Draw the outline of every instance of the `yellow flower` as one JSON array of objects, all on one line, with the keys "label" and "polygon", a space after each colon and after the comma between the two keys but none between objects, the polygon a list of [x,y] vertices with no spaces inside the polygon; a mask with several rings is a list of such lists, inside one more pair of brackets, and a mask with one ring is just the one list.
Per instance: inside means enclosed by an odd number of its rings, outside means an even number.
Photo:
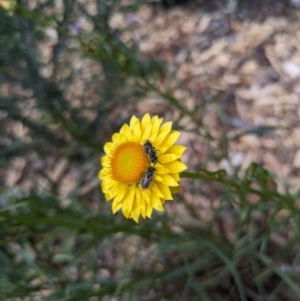
[{"label": "yellow flower", "polygon": [[15,8],[16,2],[15,0],[0,0],[0,6],[4,9],[10,11],[8,10],[13,10]]},{"label": "yellow flower", "polygon": [[102,181],[101,184],[103,192],[107,201],[113,200],[112,205],[112,210],[115,214],[121,207],[123,213],[126,218],[133,218],[137,223],[139,220],[139,216],[151,218],[153,209],[160,211],[164,210],[163,206],[166,200],[173,200],[172,194],[179,191],[180,172],[187,169],[186,165],[179,160],[185,150],[184,146],[174,144],[180,136],[180,132],[172,130],[172,122],[161,123],[163,119],[156,116],[151,118],[149,114],[146,114],[141,121],[134,116],[130,119],[130,124],[124,124],[119,133],[115,133],[112,137],[112,141],[105,144],[104,148],[105,154],[101,159],[102,169],[99,173],[99,177]]}]

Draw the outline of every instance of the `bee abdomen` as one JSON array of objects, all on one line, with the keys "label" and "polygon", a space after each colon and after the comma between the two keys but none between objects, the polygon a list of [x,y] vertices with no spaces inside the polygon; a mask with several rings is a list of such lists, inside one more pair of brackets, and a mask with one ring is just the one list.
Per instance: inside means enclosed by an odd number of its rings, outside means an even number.
[{"label": "bee abdomen", "polygon": [[149,160],[152,164],[156,164],[158,162],[158,158],[157,158],[155,149],[154,148],[150,142],[149,141],[145,141],[147,142],[143,145],[143,147],[147,155]]},{"label": "bee abdomen", "polygon": [[148,188],[152,182],[154,177],[155,170],[156,170],[155,168],[150,166],[146,172],[144,176],[141,180],[141,187],[144,189]]}]

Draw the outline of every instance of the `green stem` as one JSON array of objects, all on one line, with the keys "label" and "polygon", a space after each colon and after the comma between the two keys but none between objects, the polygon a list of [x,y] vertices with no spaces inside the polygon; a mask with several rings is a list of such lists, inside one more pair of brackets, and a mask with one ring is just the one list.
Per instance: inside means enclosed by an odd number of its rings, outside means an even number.
[{"label": "green stem", "polygon": [[272,190],[271,188],[266,187],[262,187],[257,189],[251,187],[251,183],[238,179],[231,180],[226,177],[226,171],[223,169],[214,172],[210,172],[205,170],[201,170],[195,173],[189,172],[183,172],[180,174],[182,178],[187,178],[198,179],[206,181],[215,181],[221,183],[226,186],[228,186],[234,189],[236,193],[250,194],[254,194],[258,195],[261,199],[266,201],[271,200],[276,203],[282,207],[284,203],[285,208],[295,212],[300,216],[300,210],[296,207],[295,203],[295,199],[290,195],[284,195],[280,193],[276,190]]}]

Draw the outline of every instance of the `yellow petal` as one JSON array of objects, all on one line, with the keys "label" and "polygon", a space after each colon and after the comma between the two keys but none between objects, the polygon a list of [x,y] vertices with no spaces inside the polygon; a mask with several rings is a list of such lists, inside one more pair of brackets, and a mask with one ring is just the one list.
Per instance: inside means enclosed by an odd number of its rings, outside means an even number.
[{"label": "yellow petal", "polygon": [[130,124],[129,122],[130,126],[130,128],[132,128],[133,129],[135,125],[135,124],[140,122],[138,118],[134,115],[133,115],[130,120]]},{"label": "yellow petal", "polygon": [[107,142],[104,146],[104,151],[107,155],[108,154],[114,149],[114,143],[110,142]]},{"label": "yellow petal", "polygon": [[120,139],[120,133],[115,133],[112,135],[112,139],[113,143],[118,143]]},{"label": "yellow petal", "polygon": [[158,163],[158,164],[155,165],[156,173],[157,174],[164,174],[169,173],[169,169],[162,165]]},{"label": "yellow petal", "polygon": [[150,140],[149,136],[150,138],[151,131],[151,127],[148,127],[144,130],[146,131],[143,131],[142,138],[141,140],[143,141],[143,145],[146,141],[148,141]]},{"label": "yellow petal", "polygon": [[164,164],[164,166],[168,169],[170,173],[179,173],[187,169],[187,166],[183,163],[180,161],[175,161],[168,163]]},{"label": "yellow petal", "polygon": [[[165,197],[164,196],[160,191],[157,186],[155,182],[154,182],[151,187],[151,190],[152,194],[156,195],[161,198]],[[149,204],[150,203],[150,199],[149,197],[149,202],[146,202]]]},{"label": "yellow petal", "polygon": [[132,207],[132,204],[134,200],[134,190],[128,188],[126,193],[123,199],[123,208],[122,206],[123,215],[127,218],[131,217],[130,216],[130,212]]},{"label": "yellow petal", "polygon": [[139,188],[135,188],[135,206],[132,210],[132,217],[138,224],[139,217],[141,213],[144,218],[145,218],[145,201],[143,200],[141,191]]},{"label": "yellow petal", "polygon": [[118,210],[120,210],[122,208],[123,202],[123,195],[121,194],[117,194],[112,203],[112,211],[114,215]]},{"label": "yellow petal", "polygon": [[[127,141],[132,141],[133,139],[133,133],[129,126],[126,124],[124,124],[120,130],[120,133],[124,135],[124,140]],[[122,136],[121,139],[123,138]]]},{"label": "yellow petal", "polygon": [[[141,199],[143,199],[146,204],[150,204],[150,196],[149,189],[143,189],[141,192]],[[153,188],[154,182],[153,185],[152,184],[151,189]]]},{"label": "yellow petal", "polygon": [[161,128],[165,127],[165,130],[161,131],[161,129],[159,134],[153,142],[153,146],[156,148],[158,148],[165,139],[170,133],[172,124],[172,122],[168,122],[164,124],[163,124]]},{"label": "yellow petal", "polygon": [[140,213],[145,220],[146,214],[146,204],[144,203],[145,204],[141,204],[140,207]]},{"label": "yellow petal", "polygon": [[154,115],[151,119],[151,123],[153,124],[160,119],[159,118],[157,115]]},{"label": "yellow petal", "polygon": [[181,157],[175,154],[165,154],[160,156],[159,157],[159,162],[162,164],[174,161],[178,159],[179,158]]},{"label": "yellow petal", "polygon": [[112,194],[108,192],[108,193],[103,192],[105,197],[105,199],[107,202],[112,200],[113,199],[113,195]]},{"label": "yellow petal", "polygon": [[150,205],[146,204],[146,214],[145,215],[149,218],[151,218],[153,209],[152,205]]},{"label": "yellow petal", "polygon": [[140,140],[141,140],[141,126],[139,121],[136,121],[132,126],[131,128],[134,135]]},{"label": "yellow petal", "polygon": [[109,173],[108,173],[107,169],[103,169],[98,173],[98,177],[103,180],[106,178]]},{"label": "yellow petal", "polygon": [[148,114],[146,114],[143,118],[141,122],[141,126],[142,136],[141,140],[144,142],[148,140],[150,136],[152,128],[150,119],[150,115]]},{"label": "yellow petal", "polygon": [[138,208],[139,206],[140,208],[141,204],[145,203],[144,202],[141,191],[140,189],[136,187],[135,190],[135,197]]},{"label": "yellow petal", "polygon": [[155,172],[154,179],[156,181],[163,182],[163,180],[161,176],[160,176],[156,173]]},{"label": "yellow petal", "polygon": [[175,181],[173,177],[172,177],[168,174],[163,174],[161,175],[162,181],[159,182],[161,182],[165,184],[165,185],[172,186],[172,187],[177,186],[179,185],[177,181]]},{"label": "yellow petal", "polygon": [[156,184],[158,189],[159,189],[159,190],[164,196],[163,198],[166,200],[173,200],[173,198],[171,194],[170,189],[169,187],[161,183],[157,182]]},{"label": "yellow petal", "polygon": [[114,214],[122,208],[122,202],[118,203],[113,203],[112,206],[112,210],[113,214]]},{"label": "yellow petal", "polygon": [[155,195],[152,199],[152,204],[153,208],[159,211],[164,211],[164,207],[163,209],[162,203],[160,198],[156,196]]},{"label": "yellow petal", "polygon": [[159,132],[160,135],[163,131],[164,132],[170,133],[170,130],[171,132],[173,122],[171,121],[170,121],[165,123],[160,127]]},{"label": "yellow petal", "polygon": [[180,186],[176,186],[178,187],[170,187],[170,188],[172,194],[176,194],[179,193],[180,189]]},{"label": "yellow petal", "polygon": [[122,184],[117,183],[115,186],[108,189],[105,189],[102,187],[103,192],[108,195],[111,196],[110,200],[114,198],[118,195],[122,195],[120,196],[124,197],[127,191],[127,186]]},{"label": "yellow petal", "polygon": [[133,203],[132,210],[131,208],[131,213],[130,217],[134,219],[134,220],[137,224],[139,222],[140,210],[140,206],[138,206],[136,199]]},{"label": "yellow petal", "polygon": [[186,149],[186,147],[181,145],[173,145],[168,151],[168,153],[175,154],[179,156],[181,156],[184,152]]},{"label": "yellow petal", "polygon": [[103,166],[105,165],[109,166],[110,162],[110,158],[107,156],[103,156],[101,159],[101,165]]},{"label": "yellow petal", "polygon": [[173,177],[175,181],[179,182],[180,180],[180,178],[179,173],[173,173],[169,175]]},{"label": "yellow petal", "polygon": [[110,201],[111,200],[115,197],[116,193],[117,192],[113,189],[104,189],[103,186],[104,182],[101,183],[102,192],[104,193],[106,201]]},{"label": "yellow petal", "polygon": [[142,128],[146,128],[144,127],[149,126],[151,125],[151,121],[150,114],[148,113],[144,115],[141,121]]},{"label": "yellow petal", "polygon": [[177,131],[173,131],[170,135],[167,136],[165,140],[164,140],[159,148],[159,150],[163,153],[165,153],[178,139],[181,133]]},{"label": "yellow petal", "polygon": [[102,189],[104,190],[108,190],[112,188],[115,184],[113,180],[105,179],[101,182]]},{"label": "yellow petal", "polygon": [[152,126],[151,135],[150,134],[149,139],[151,142],[155,140],[159,132],[160,125],[162,122],[163,118],[158,118],[158,119],[154,121]]}]

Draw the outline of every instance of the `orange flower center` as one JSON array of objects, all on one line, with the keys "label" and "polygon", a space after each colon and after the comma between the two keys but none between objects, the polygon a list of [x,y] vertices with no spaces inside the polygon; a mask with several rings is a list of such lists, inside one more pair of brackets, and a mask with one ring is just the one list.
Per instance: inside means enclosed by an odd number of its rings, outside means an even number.
[{"label": "orange flower center", "polygon": [[127,142],[120,145],[115,149],[113,156],[111,160],[111,167],[113,178],[117,181],[129,185],[139,182],[147,169],[149,165],[148,158],[142,146],[135,142]]}]

